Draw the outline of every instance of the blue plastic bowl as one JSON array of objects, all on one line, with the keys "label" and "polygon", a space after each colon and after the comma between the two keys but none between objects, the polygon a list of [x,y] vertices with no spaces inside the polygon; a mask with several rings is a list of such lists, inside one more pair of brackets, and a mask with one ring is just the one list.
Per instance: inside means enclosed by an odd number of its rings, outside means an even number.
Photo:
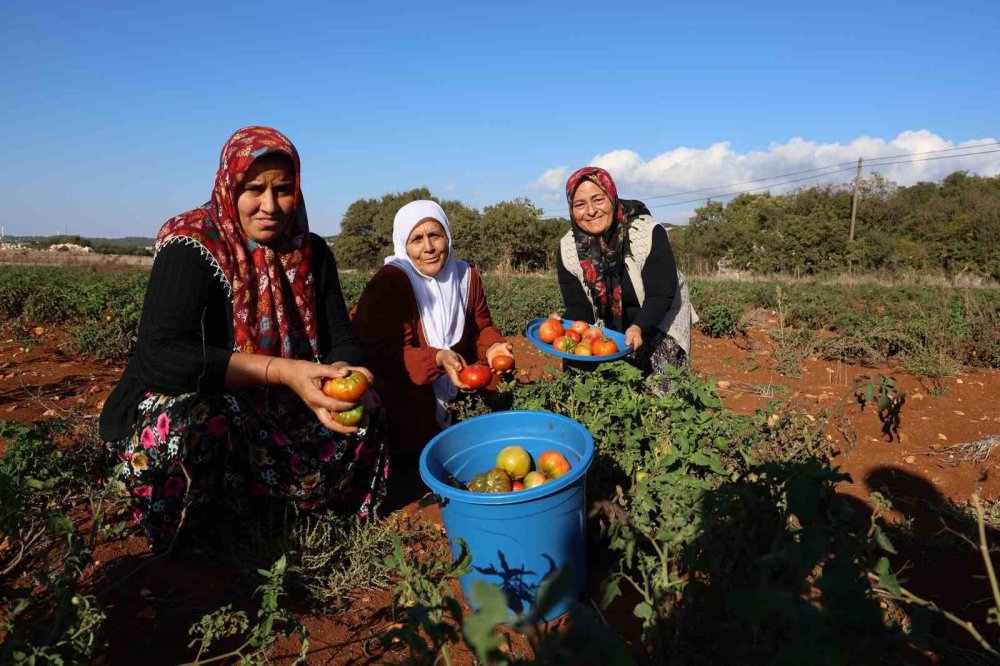
[{"label": "blue plastic bowl", "polygon": [[[530,322],[526,327],[524,335],[532,345],[544,352],[558,357],[582,363],[598,363],[616,360],[623,358],[632,352],[632,346],[625,344],[625,334],[603,327],[602,331],[615,342],[620,350],[614,354],[586,356],[567,353],[557,350],[550,344],[543,342],[539,336],[539,328],[549,318],[538,318]],[[562,320],[564,327],[568,330],[573,320]]]},{"label": "blue plastic bowl", "polygon": [[[586,474],[594,455],[593,437],[582,425],[564,416],[542,411],[507,411],[480,416],[451,426],[431,440],[420,455],[419,468],[422,480],[440,499],[443,522],[455,556],[459,553],[455,539],[465,540],[472,556],[473,571],[459,579],[463,592],[469,600],[473,581],[482,580],[503,588],[512,613],[528,612],[543,580],[555,571],[571,565],[574,576],[570,594],[553,607],[543,619],[548,621],[566,612],[569,602],[582,594],[586,582],[585,499]],[[449,485],[449,476],[466,485],[476,475],[494,468],[499,451],[510,444],[523,446],[535,461],[544,451],[557,450],[566,457],[572,469],[564,476],[530,489],[494,494],[475,493]]]}]

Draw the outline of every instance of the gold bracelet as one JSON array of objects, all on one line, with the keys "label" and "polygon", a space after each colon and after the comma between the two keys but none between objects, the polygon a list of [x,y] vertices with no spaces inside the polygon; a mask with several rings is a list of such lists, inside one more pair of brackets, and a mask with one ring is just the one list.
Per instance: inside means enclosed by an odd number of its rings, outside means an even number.
[{"label": "gold bracelet", "polygon": [[269,386],[270,385],[268,377],[268,373],[271,363],[274,361],[275,357],[271,357],[265,367],[265,386]]}]

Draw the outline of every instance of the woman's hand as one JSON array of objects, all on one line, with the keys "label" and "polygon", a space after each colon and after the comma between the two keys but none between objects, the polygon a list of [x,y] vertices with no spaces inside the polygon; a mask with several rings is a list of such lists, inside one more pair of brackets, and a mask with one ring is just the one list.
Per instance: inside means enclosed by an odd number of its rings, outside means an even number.
[{"label": "woman's hand", "polygon": [[368,377],[370,387],[374,382],[374,377],[368,369],[360,366],[352,366],[343,361],[327,365],[302,360],[274,358],[268,371],[269,384],[280,384],[286,386],[296,393],[315,414],[320,423],[330,430],[344,434],[350,434],[358,431],[358,426],[345,426],[332,419],[331,412],[340,412],[349,410],[366,401],[364,396],[357,402],[340,401],[325,395],[322,390],[323,382],[328,378],[348,376],[354,369]]},{"label": "woman's hand", "polygon": [[513,347],[511,343],[507,342],[501,342],[491,345],[486,352],[486,361],[488,367],[492,368],[493,359],[499,355],[507,355],[513,357]]},{"label": "woman's hand", "polygon": [[641,330],[638,326],[632,325],[627,328],[625,332],[625,346],[632,345],[633,352],[637,350],[642,346],[643,342]]},{"label": "woman's hand", "polygon": [[464,391],[469,391],[473,389],[459,379],[459,374],[466,364],[463,358],[457,353],[449,349],[442,349],[437,352],[435,359],[437,366],[444,370],[456,387]]}]

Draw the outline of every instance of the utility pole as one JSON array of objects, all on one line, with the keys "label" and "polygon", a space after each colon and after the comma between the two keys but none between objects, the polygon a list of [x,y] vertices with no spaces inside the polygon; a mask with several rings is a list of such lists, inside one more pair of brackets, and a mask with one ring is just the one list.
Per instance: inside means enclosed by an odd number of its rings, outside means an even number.
[{"label": "utility pole", "polygon": [[849,234],[849,242],[853,242],[855,234],[855,225],[859,192],[862,169],[862,158],[859,156],[856,175],[854,183],[854,187],[852,207],[850,231]]}]

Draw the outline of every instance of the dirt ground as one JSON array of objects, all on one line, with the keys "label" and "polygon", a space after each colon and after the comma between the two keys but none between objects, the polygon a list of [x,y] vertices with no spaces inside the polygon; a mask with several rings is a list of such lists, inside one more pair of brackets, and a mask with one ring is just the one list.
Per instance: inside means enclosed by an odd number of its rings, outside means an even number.
[{"label": "dirt ground", "polygon": [[[943,529],[940,517],[950,506],[965,504],[978,488],[986,502],[1000,499],[999,452],[980,462],[961,460],[954,446],[1000,435],[1000,370],[985,370],[934,381],[913,377],[888,368],[864,368],[816,359],[805,359],[801,378],[784,377],[775,371],[764,331],[752,328],[746,338],[715,340],[694,333],[694,369],[717,384],[726,406],[747,415],[777,399],[797,405],[818,419],[839,404],[838,417],[831,420],[826,431],[840,450],[832,462],[851,477],[838,488],[846,498],[865,503],[874,490],[890,497],[899,510],[892,519],[908,522],[917,542],[902,549],[893,566],[904,570],[907,587],[962,615],[977,617],[985,588],[981,560],[956,558],[940,560],[940,549],[921,548],[920,538],[934,539]],[[146,664],[176,663],[190,659],[187,628],[202,615],[229,601],[250,608],[250,593],[234,573],[186,558],[165,558],[111,592],[108,622],[112,663],[134,663],[138,654]],[[65,353],[66,334],[58,329],[41,327],[0,333],[0,419],[27,423],[81,412],[94,420],[125,365]],[[402,660],[403,651],[378,645],[375,640],[391,623],[387,592],[358,594],[329,616],[302,614],[310,634],[311,664],[372,664]],[[897,435],[888,442],[873,408],[862,409],[853,398],[853,381],[863,374],[876,378],[879,372],[891,376],[906,394]],[[118,578],[148,556],[142,538],[133,535],[98,547],[93,574],[95,585]],[[420,509],[413,500],[424,492],[414,470],[398,470],[397,493],[390,501],[390,509],[405,511],[413,520],[441,521],[435,505]],[[524,338],[514,340],[519,371],[524,379],[536,379],[556,360],[534,349]],[[276,653],[278,663],[287,660],[295,649],[291,643],[281,643]],[[454,663],[472,663],[470,654],[457,654]],[[990,530],[993,545],[1000,544],[1000,535]]]}]

